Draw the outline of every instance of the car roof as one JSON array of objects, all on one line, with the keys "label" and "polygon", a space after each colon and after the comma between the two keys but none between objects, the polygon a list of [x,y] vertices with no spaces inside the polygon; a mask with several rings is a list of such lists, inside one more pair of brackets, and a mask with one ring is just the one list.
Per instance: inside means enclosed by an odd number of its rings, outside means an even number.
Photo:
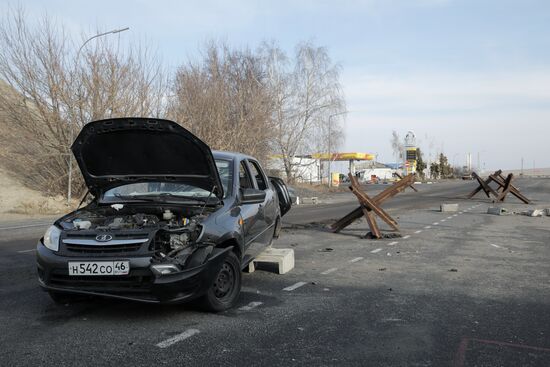
[{"label": "car roof", "polygon": [[225,151],[212,151],[212,153],[215,159],[229,159],[234,160],[251,159],[257,161],[257,159],[251,156],[241,153]]}]

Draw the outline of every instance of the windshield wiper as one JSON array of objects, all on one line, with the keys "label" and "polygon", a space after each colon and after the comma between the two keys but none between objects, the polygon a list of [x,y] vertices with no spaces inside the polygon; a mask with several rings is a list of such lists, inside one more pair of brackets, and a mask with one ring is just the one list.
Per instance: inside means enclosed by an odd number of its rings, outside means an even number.
[{"label": "windshield wiper", "polygon": [[124,200],[130,200],[149,201],[156,201],[158,200],[154,198],[149,196],[150,195],[124,195],[117,193],[113,194],[114,197]]},{"label": "windshield wiper", "polygon": [[163,197],[178,198],[196,201],[201,203],[212,204],[217,204],[220,200],[216,197],[213,198],[209,196],[208,197],[200,196],[175,195],[171,193],[161,193],[157,196]]},{"label": "windshield wiper", "polygon": [[164,200],[168,198],[171,199],[177,199],[190,200],[194,201],[198,203],[205,203],[211,201],[206,198],[194,196],[175,195],[171,193],[146,194],[138,195],[122,195],[117,193],[113,195],[119,199],[128,200],[136,200],[152,202],[157,201],[160,199]]}]

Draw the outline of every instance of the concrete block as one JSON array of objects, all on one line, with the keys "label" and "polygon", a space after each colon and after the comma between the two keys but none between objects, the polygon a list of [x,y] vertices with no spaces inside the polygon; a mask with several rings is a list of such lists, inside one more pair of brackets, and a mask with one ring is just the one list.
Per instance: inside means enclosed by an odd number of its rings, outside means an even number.
[{"label": "concrete block", "polygon": [[309,203],[312,204],[317,204],[318,202],[318,197],[305,197],[301,199],[303,205],[304,204]]},{"label": "concrete block", "polygon": [[543,210],[539,209],[535,209],[531,210],[528,210],[525,214],[531,217],[542,217],[543,215]]},{"label": "concrete block", "polygon": [[550,208],[546,208],[545,211],[546,216],[550,216]]},{"label": "concrete block", "polygon": [[508,214],[508,210],[504,208],[498,207],[490,207],[487,209],[487,213],[489,214],[496,215],[503,215]]},{"label": "concrete block", "polygon": [[246,272],[249,273],[253,273],[255,270],[255,266],[253,261],[252,261],[247,265]]},{"label": "concrete block", "polygon": [[293,269],[295,265],[294,256],[294,249],[288,249],[268,248],[264,251],[253,260],[254,263],[274,263],[278,265],[278,274],[284,274],[288,272]]},{"label": "concrete block", "polygon": [[444,203],[440,205],[440,211],[443,212],[457,212],[458,210],[458,203]]}]

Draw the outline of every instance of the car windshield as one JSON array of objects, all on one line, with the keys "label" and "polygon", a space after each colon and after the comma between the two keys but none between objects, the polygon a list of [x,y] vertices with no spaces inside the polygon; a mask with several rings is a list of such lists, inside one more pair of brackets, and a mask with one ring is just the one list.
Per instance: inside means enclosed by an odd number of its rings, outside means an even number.
[{"label": "car windshield", "polygon": [[[192,185],[180,183],[155,181],[153,182],[145,182],[135,183],[119,186],[106,191],[103,195],[103,200],[110,201],[114,198],[143,198],[147,196],[153,197],[158,196],[186,198],[204,200],[210,196],[210,191]],[[231,162],[226,160],[216,160],[216,164],[224,191],[224,198],[230,194],[232,178]]]}]

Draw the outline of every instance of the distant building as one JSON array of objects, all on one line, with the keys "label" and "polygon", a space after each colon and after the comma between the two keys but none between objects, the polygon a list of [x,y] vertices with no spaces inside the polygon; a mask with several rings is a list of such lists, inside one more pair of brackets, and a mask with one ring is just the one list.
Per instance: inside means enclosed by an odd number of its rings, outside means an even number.
[{"label": "distant building", "polygon": [[[292,174],[298,183],[299,182],[316,183],[321,181],[321,161],[310,156],[303,155],[305,156],[297,156],[292,159]],[[283,159],[277,156],[273,156],[267,161],[266,168],[270,173],[270,175],[274,175],[279,177],[286,178],[286,174]]]},{"label": "distant building", "polygon": [[[344,171],[346,177],[348,172],[355,174],[356,170],[356,164],[365,163],[374,159],[374,154],[355,152],[349,152],[343,153],[339,152],[329,153],[317,153],[309,155],[303,155],[295,156],[292,160],[292,175],[297,182],[318,183],[328,183],[329,172],[338,179],[339,174],[343,174]],[[271,175],[275,175],[279,177],[286,178],[286,174],[283,160],[281,156],[277,155],[272,155],[265,166]],[[348,169],[343,168],[340,163],[347,162]]]},{"label": "distant building", "polygon": [[393,174],[399,170],[399,164],[394,164],[394,167],[389,165],[378,162],[361,162],[356,164],[356,176],[358,176],[360,180],[366,182],[370,181],[374,176],[380,180],[390,180],[393,178]]}]

